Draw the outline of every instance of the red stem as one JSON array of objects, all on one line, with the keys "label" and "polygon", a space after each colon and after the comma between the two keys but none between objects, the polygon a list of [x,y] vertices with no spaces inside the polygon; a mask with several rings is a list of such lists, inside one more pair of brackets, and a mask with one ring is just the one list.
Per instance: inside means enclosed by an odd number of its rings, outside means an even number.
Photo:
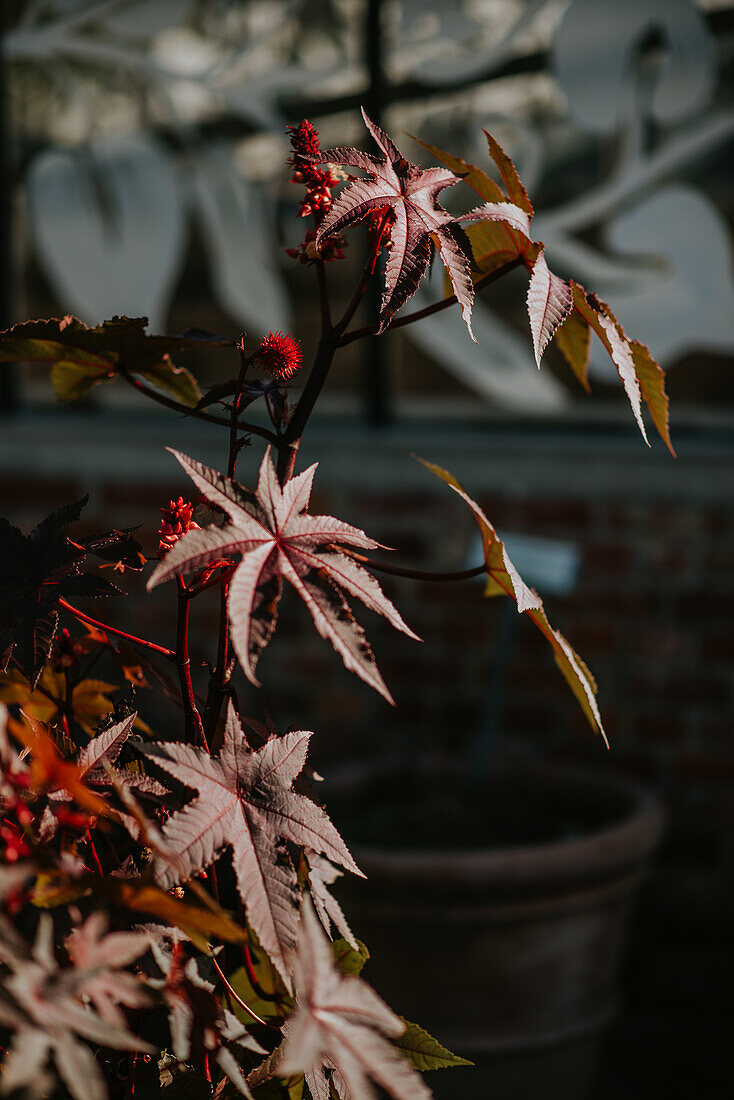
[{"label": "red stem", "polygon": [[255,993],[261,1000],[275,1003],[279,1003],[280,999],[277,995],[267,992],[260,984],[255,971],[249,947],[247,944],[243,944],[243,960],[248,979]]},{"label": "red stem", "polygon": [[178,612],[176,661],[178,670],[185,716],[185,731],[186,741],[191,744],[198,738],[205,749],[210,751],[194,695],[191,673],[188,636],[190,603],[185,585],[182,578],[178,577]]},{"label": "red stem", "polygon": [[361,301],[370,278],[374,272],[384,233],[391,210],[387,209],[381,220],[373,249],[363,269],[361,277],[353,296],[344,314],[336,327],[335,331],[339,336],[343,333],[351,320]]},{"label": "red stem", "polygon": [[80,621],[97,628],[105,632],[121,638],[129,643],[146,648],[159,654],[169,660],[175,662],[176,658],[175,652],[167,648],[125,632],[94,619],[71,605],[64,598],[58,598],[58,605],[76,617]]},{"label": "red stem", "polygon": [[[118,363],[117,372],[130,385],[144,395],[170,409],[186,416],[190,416],[216,424],[229,426],[229,420],[185,405],[156,392],[134,377],[123,367]],[[276,436],[266,428],[247,422],[241,422],[239,426],[241,430],[262,437],[273,445],[277,446],[278,441]]]},{"label": "red stem", "polygon": [[[458,302],[455,294],[438,302],[391,321],[385,331],[389,331],[406,326],[443,310]],[[517,257],[482,277],[473,285],[475,293],[494,282],[523,264],[523,257]],[[377,327],[373,325],[354,330],[341,336],[338,346],[343,347],[358,339],[375,334]]]},{"label": "red stem", "polygon": [[223,972],[216,959],[212,955],[211,960],[217,972],[233,1000],[241,1006],[254,1021],[266,1027],[274,1027],[264,1020],[248,1006],[246,1002],[238,995]]}]

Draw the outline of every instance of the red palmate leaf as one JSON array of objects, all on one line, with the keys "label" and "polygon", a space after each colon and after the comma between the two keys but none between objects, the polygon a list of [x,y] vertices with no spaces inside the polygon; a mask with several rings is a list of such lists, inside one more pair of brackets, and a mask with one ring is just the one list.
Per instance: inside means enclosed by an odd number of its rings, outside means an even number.
[{"label": "red palmate leaf", "polygon": [[261,465],[256,493],[177,452],[171,451],[204,495],[228,514],[228,524],[190,531],[169,551],[148,582],[149,589],[174,575],[194,570],[211,561],[240,554],[242,558],[231,579],[228,597],[228,612],[234,648],[245,674],[256,685],[255,668],[259,657],[275,629],[282,578],[288,581],[303,599],[321,636],[330,641],[346,666],[392,702],[361,627],[356,622],[347,603],[346,594],[357,597],[369,609],[385,616],[394,627],[416,639],[371,573],[340,552],[337,543],[367,549],[380,545],[360,530],[332,517],[310,515],[307,510],[316,464],[281,487],[268,449]]},{"label": "red palmate leaf", "polygon": [[320,153],[318,160],[358,168],[368,173],[368,178],[355,179],[333,202],[317,233],[316,246],[320,248],[324,239],[361,221],[371,212],[389,207],[395,215],[385,271],[385,282],[378,332],[384,331],[391,319],[415,291],[426,270],[431,254],[431,241],[435,242],[447,271],[472,340],[471,315],[473,292],[469,252],[459,233],[459,226],[465,221],[509,219],[527,229],[527,214],[511,204],[495,203],[492,210],[480,207],[458,218],[451,216],[439,203],[438,194],[461,180],[452,170],[436,167],[424,169],[407,161],[388,136],[370,120],[363,109],[364,122],[382,154],[381,159],[353,148],[337,148]]},{"label": "red palmate leaf", "polygon": [[195,799],[169,818],[163,831],[167,852],[156,859],[156,876],[158,883],[168,889],[212,864],[224,847],[231,846],[233,866],[249,923],[290,990],[290,975],[286,954],[295,947],[300,893],[295,872],[282,842],[286,840],[322,854],[356,874],[360,874],[351,854],[325,812],[308,798],[293,791],[291,786],[303,767],[311,734],[301,731],[270,739],[256,752],[251,751],[231,702],[228,710],[222,751],[215,757],[193,747],[173,742],[146,745],[140,749],[180,782],[196,792]]},{"label": "red palmate leaf", "polygon": [[120,590],[106,581],[82,572],[81,567],[87,553],[87,548],[72,542],[66,535],[66,527],[78,519],[88,497],[55,510],[25,536],[5,519],[0,519],[0,667],[4,666],[10,651],[34,689],[49,655],[58,624],[58,597],[103,596],[119,594]]},{"label": "red palmate leaf", "polygon": [[[149,1000],[132,975],[121,969],[148,949],[148,936],[131,933],[103,936],[103,918],[95,913],[79,928],[77,943],[80,953],[72,967],[59,968],[54,951],[53,926],[50,916],[42,914],[32,951],[14,939],[10,944],[0,938],[0,962],[11,973],[3,976],[3,993],[0,999],[0,1023],[14,1034],[2,1068],[2,1091],[33,1090],[35,1095],[47,1095],[53,1090],[44,1073],[50,1056],[74,1100],[105,1100],[107,1092],[97,1058],[82,1040],[114,1049],[154,1053],[154,1048],[128,1031],[121,1007],[142,1005]],[[94,1008],[83,1007],[82,1000],[91,1000]]]},{"label": "red palmate leaf", "polygon": [[305,899],[295,967],[296,1007],[284,1030],[286,1037],[275,1064],[277,1075],[284,1076],[304,1072],[312,1094],[317,1097],[329,1095],[327,1072],[332,1069],[338,1074],[350,1100],[373,1100],[375,1091],[370,1081],[374,1081],[396,1100],[430,1100],[431,1093],[419,1075],[389,1041],[403,1034],[406,1025],[361,978],[343,975],[336,967],[331,949],[309,901]]}]

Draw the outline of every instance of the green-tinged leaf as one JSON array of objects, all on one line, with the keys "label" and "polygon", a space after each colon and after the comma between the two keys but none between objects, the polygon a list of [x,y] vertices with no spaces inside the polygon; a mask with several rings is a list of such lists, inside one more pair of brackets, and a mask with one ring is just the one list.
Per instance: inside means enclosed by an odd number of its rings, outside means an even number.
[{"label": "green-tinged leaf", "polygon": [[499,185],[482,170],[476,166],[410,134],[413,139],[434,157],[460,177],[487,202],[499,202],[506,201],[506,197]]},{"label": "green-tinged leaf", "polygon": [[189,371],[171,363],[171,353],[204,347],[232,347],[232,341],[218,339],[207,333],[192,330],[179,336],[155,336],[146,334],[147,318],[116,317],[90,328],[75,318],[68,316],[64,318],[24,322],[0,333],[0,362],[20,361],[46,362],[52,364],[51,379],[59,400],[68,401],[83,396],[99,383],[113,379],[123,366],[128,373],[141,375],[185,405],[193,408],[201,398],[197,383]]},{"label": "green-tinged leaf", "polygon": [[439,466],[418,458],[423,465],[452,488],[468,505],[477,521],[482,538],[487,569],[486,596],[509,595],[517,604],[518,612],[527,614],[550,644],[557,664],[579,703],[593,729],[606,739],[596,699],[596,684],[589,670],[560,632],[551,627],[538,594],[524,583],[510,560],[503,543],[482,510],[450,473]]},{"label": "green-tinged leaf", "polygon": [[[293,1010],[294,1000],[286,991],[274,968],[263,953],[258,952],[257,958],[253,953],[253,966],[259,989],[256,991],[244,967],[239,968],[229,975],[229,981],[235,991],[256,1014],[265,1020],[285,1017]],[[233,1011],[245,1025],[252,1022],[243,1009],[235,1003],[231,1006]]]},{"label": "green-tinged leaf", "polygon": [[361,941],[357,940],[359,951],[355,951],[345,939],[341,938],[333,941],[331,945],[337,967],[342,973],[352,975],[359,975],[370,956],[369,948]]},{"label": "green-tinged leaf", "polygon": [[80,364],[67,359],[61,359],[54,362],[51,371],[51,381],[59,401],[66,402],[79,399],[83,397],[100,382],[114,378],[115,372],[109,365],[101,368],[88,364]]},{"label": "green-tinged leaf", "polygon": [[406,1028],[402,1035],[393,1040],[395,1046],[403,1052],[414,1067],[420,1072],[462,1066],[473,1066],[472,1062],[452,1053],[425,1030],[415,1023],[405,1020]]},{"label": "green-tinged leaf", "polygon": [[141,370],[140,374],[158,388],[169,394],[181,403],[193,408],[197,406],[202,396],[196,380],[189,370],[183,367],[176,367],[171,360],[169,355],[164,355],[160,363],[149,369]]},{"label": "green-tinged leaf", "polygon": [[633,339],[630,344],[636,374],[643,398],[658,432],[673,456],[675,452],[669,435],[669,402],[665,387],[665,376],[663,370],[653,358],[647,346]]},{"label": "green-tinged leaf", "polygon": [[591,332],[589,325],[582,315],[574,308],[561,326],[556,330],[555,339],[558,347],[580,383],[588,393],[591,389],[588,379],[588,369]]},{"label": "green-tinged leaf", "polygon": [[484,130],[488,145],[489,153],[498,169],[506,194],[510,201],[523,210],[532,218],[534,210],[524,186],[512,161],[491,134]]},{"label": "green-tinged leaf", "polygon": [[247,1085],[252,1090],[255,1100],[300,1100],[304,1095],[310,1098],[310,1092],[304,1092],[305,1078],[303,1074],[283,1077],[278,1076],[278,1064],[282,1055],[282,1047],[278,1046],[247,1076]]},{"label": "green-tinged leaf", "polygon": [[305,1079],[303,1074],[285,1078],[271,1078],[253,1090],[254,1100],[300,1100],[304,1095]]},{"label": "green-tinged leaf", "polygon": [[587,294],[579,284],[571,281],[575,309],[591,327],[599,338],[613,362],[620,376],[643,438],[648,442],[641,411],[642,400],[646,404],[656,428],[671,453],[675,455],[669,435],[668,410],[668,398],[665,390],[663,373],[646,346],[628,339],[621,325],[608,305],[593,294]]}]

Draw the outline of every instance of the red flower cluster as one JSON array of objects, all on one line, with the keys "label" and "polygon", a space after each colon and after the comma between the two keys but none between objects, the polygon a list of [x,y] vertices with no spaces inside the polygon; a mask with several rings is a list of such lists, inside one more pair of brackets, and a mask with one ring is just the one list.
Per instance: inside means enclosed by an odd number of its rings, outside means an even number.
[{"label": "red flower cluster", "polygon": [[346,242],[343,236],[336,234],[328,238],[318,250],[315,244],[315,231],[308,229],[302,243],[298,246],[285,249],[286,254],[304,264],[320,259],[324,262],[344,258],[344,249]]},{"label": "red flower cluster", "polygon": [[193,520],[193,504],[184,501],[180,495],[176,502],[171,500],[168,507],[161,508],[161,525],[159,531],[159,552],[162,554],[168,551],[184,533],[199,527]]},{"label": "red flower cluster", "polygon": [[284,380],[290,377],[302,364],[302,352],[299,342],[288,335],[277,332],[270,332],[262,340],[254,354],[254,358],[257,365],[273,378],[277,380]]},{"label": "red flower cluster", "polygon": [[[288,126],[288,130],[293,151],[288,161],[294,171],[290,182],[306,185],[306,193],[300,204],[298,214],[302,217],[313,215],[316,225],[320,223],[331,204],[331,189],[346,177],[342,170],[332,165],[321,167],[312,159],[320,153],[318,131],[307,119],[296,126]],[[340,238],[330,239],[321,250],[317,251],[313,243],[315,235],[310,229],[300,247],[286,249],[286,253],[304,263],[320,258],[324,262],[343,258],[344,239]]]},{"label": "red flower cluster", "polygon": [[[381,250],[389,246],[391,242],[391,229],[396,219],[394,211],[389,205],[376,209],[370,210],[363,220],[367,230],[366,237],[367,245],[370,252],[379,244]],[[382,221],[385,217],[384,227]],[[381,226],[382,230],[380,235]]]},{"label": "red flower cluster", "polygon": [[287,162],[295,169],[290,182],[306,184],[306,194],[299,207],[299,216],[303,217],[314,214],[318,224],[331,204],[331,188],[337,184],[342,177],[329,165],[321,169],[313,158],[321,152],[317,129],[306,119],[298,126],[288,126],[293,153]]}]

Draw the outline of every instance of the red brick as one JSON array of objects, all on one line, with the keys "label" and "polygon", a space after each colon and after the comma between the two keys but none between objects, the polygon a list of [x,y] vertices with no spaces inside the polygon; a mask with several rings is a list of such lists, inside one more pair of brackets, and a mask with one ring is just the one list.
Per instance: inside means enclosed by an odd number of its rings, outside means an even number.
[{"label": "red brick", "polygon": [[704,657],[708,660],[722,660],[734,663],[734,630],[730,629],[712,631],[704,636],[702,649]]},{"label": "red brick", "polygon": [[673,763],[672,770],[674,774],[696,782],[734,784],[734,753],[727,753],[699,750],[680,754]]},{"label": "red brick", "polygon": [[5,475],[0,486],[0,506],[13,508],[20,505],[24,510],[30,506],[38,513],[39,520],[55,508],[79,499],[84,493],[80,492],[79,483],[68,478],[30,477],[26,475],[15,477]]},{"label": "red brick", "polygon": [[553,499],[544,498],[527,500],[518,505],[518,511],[527,530],[531,531],[536,530],[540,533],[552,530],[565,531],[587,530],[591,525],[592,511],[590,504],[583,500]]},{"label": "red brick", "polygon": [[631,569],[633,558],[629,545],[621,543],[599,543],[586,546],[584,553],[584,559],[582,568],[590,573],[594,573],[606,576],[625,576]]},{"label": "red brick", "polygon": [[681,714],[654,713],[638,715],[635,720],[635,738],[641,742],[673,747],[680,744],[685,740],[687,733],[687,724]]}]

